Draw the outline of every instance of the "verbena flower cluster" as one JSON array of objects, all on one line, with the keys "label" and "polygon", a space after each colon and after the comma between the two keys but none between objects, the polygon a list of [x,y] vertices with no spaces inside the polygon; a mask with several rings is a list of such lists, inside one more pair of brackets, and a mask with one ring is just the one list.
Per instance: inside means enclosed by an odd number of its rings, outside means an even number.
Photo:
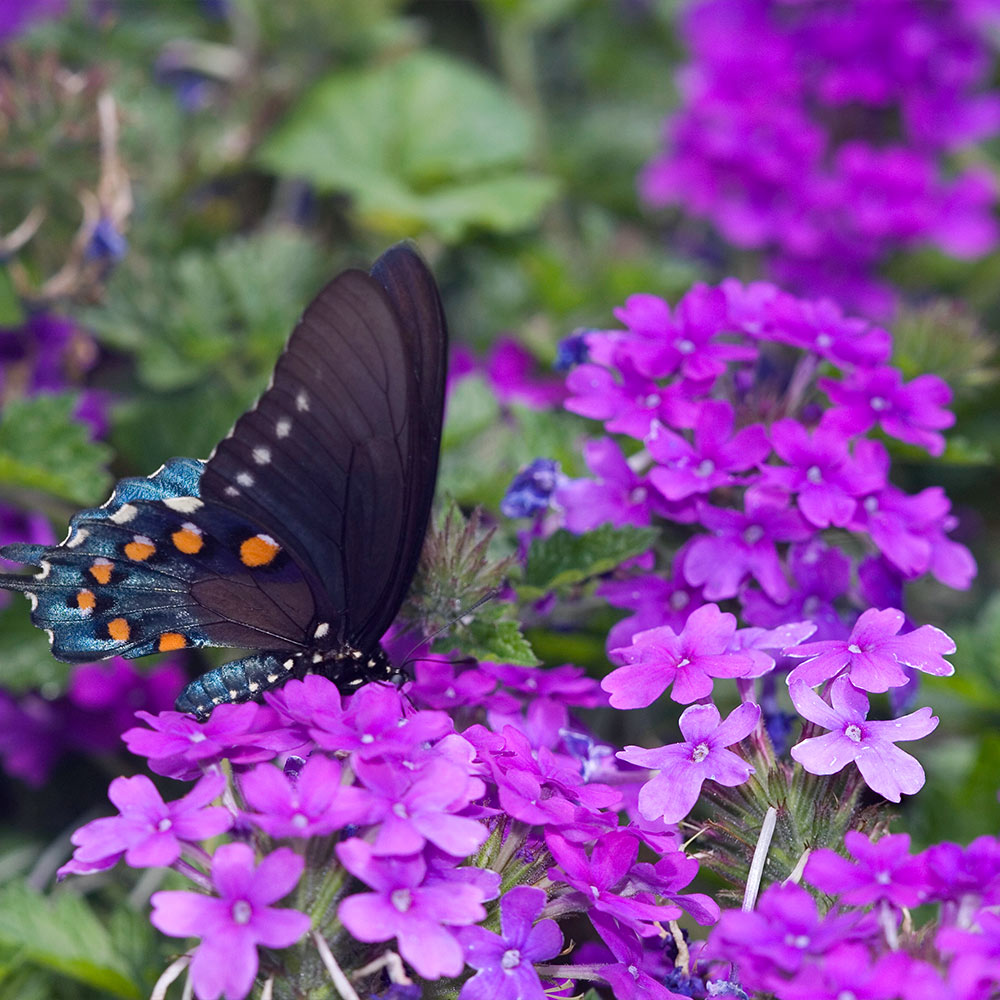
[{"label": "verbena flower cluster", "polygon": [[988,89],[994,59],[989,29],[997,16],[996,6],[975,0],[797,3],[786,0],[700,0],[687,6],[679,22],[692,61],[678,74],[681,108],[666,121],[664,153],[648,165],[640,180],[641,195],[652,205],[672,205],[711,222],[732,246],[763,251],[773,276],[788,287],[834,295],[841,304],[874,314],[885,311],[892,297],[876,275],[891,253],[927,244],[962,258],[982,254],[996,245],[995,185],[987,170],[971,166],[950,171],[948,155],[1000,131],[1000,93]]},{"label": "verbena flower cluster", "polygon": [[[709,897],[682,891],[699,870],[669,826],[628,816],[640,773],[628,771],[570,715],[568,706],[592,707],[604,701],[598,685],[572,666],[545,671],[487,663],[460,672],[449,662],[421,662],[405,696],[393,688],[373,683],[345,700],[325,678],[309,677],[267,695],[268,705],[220,706],[204,725],[177,712],[138,713],[146,725],[126,731],[124,741],[159,774],[196,783],[184,797],[166,802],[146,776],[114,779],[109,793],[119,815],[94,821],[73,834],[76,852],[62,874],[106,870],[120,859],[132,867],[170,866],[191,881],[192,888],[153,894],[153,924],[167,935],[200,938],[191,951],[190,977],[199,1000],[246,997],[259,971],[304,986],[331,975],[341,994],[408,987],[412,980],[465,979],[460,992],[464,1000],[543,1000],[543,986],[572,979],[610,984],[646,974],[637,956],[683,913],[704,926],[717,920],[720,910]],[[587,916],[607,950],[586,965],[560,961],[569,944],[556,921]],[[632,995],[671,996],[661,984]],[[638,860],[642,846],[652,849],[656,862]],[[205,841],[222,838],[210,856]]]},{"label": "verbena flower cluster", "polygon": [[675,524],[688,536],[676,552],[661,552],[662,565],[602,584],[597,593],[631,613],[612,628],[607,645],[615,669],[602,682],[614,708],[643,708],[665,693],[688,708],[680,719],[685,742],[652,750],[628,749],[625,760],[662,770],[639,799],[645,815],[677,821],[694,805],[702,777],[718,773],[724,785],[744,780],[724,749],[754,728],[750,714],[734,714],[724,723],[710,704],[716,678],[734,678],[745,703],[765,707],[767,728],[780,751],[789,720],[774,698],[776,678],[785,670],[791,702],[813,731],[791,749],[792,757],[813,774],[833,774],[855,760],[870,788],[894,802],[922,786],[924,773],[915,759],[894,744],[926,736],[938,723],[926,707],[886,722],[869,720],[870,695],[893,691],[897,707],[907,703],[915,670],[947,676],[954,643],[933,626],[912,627],[902,612],[905,582],[929,573],[950,587],[967,588],[976,569],[969,551],[947,536],[956,523],[942,490],[932,487],[910,496],[889,481],[889,449],[872,431],[938,455],[945,449],[941,431],[953,422],[947,384],[930,374],[907,381],[888,363],[892,341],[886,330],[843,315],[828,301],[799,300],[766,283],[744,285],[729,279],[719,287],[695,286],[673,308],[655,295],[635,294],[615,313],[625,329],[588,333],[589,360],[569,372],[567,409],[602,422],[610,436],[588,441],[583,451],[594,478],[567,482],[552,491],[568,529],[582,533],[604,523],[624,525]]}]

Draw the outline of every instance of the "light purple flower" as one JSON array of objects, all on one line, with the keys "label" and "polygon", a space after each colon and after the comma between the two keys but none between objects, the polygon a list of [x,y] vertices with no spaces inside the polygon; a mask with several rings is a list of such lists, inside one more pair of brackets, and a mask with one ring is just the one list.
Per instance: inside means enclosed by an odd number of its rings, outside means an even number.
[{"label": "light purple flower", "polygon": [[716,605],[709,603],[692,612],[680,634],[665,626],[646,630],[635,635],[630,646],[610,652],[613,661],[626,664],[606,675],[601,686],[609,692],[611,705],[616,708],[637,708],[649,705],[672,684],[671,698],[677,702],[688,703],[710,695],[713,686],[712,677],[743,677],[753,666],[753,659],[744,653],[728,652],[736,627],[736,619],[732,614],[720,612]]},{"label": "light purple flower", "polygon": [[914,668],[937,676],[950,676],[955,668],[940,655],[953,653],[956,648],[954,643],[944,632],[927,624],[903,635],[897,635],[905,620],[903,613],[893,608],[882,610],[872,608],[860,614],[848,640],[826,640],[793,646],[783,650],[786,656],[805,659],[788,674],[788,684],[803,680],[810,688],[844,671],[855,687],[872,692],[880,693],[907,683],[908,677],[903,668]]},{"label": "light purple flower", "polygon": [[680,716],[679,726],[685,742],[651,749],[629,746],[616,755],[621,759],[640,766],[659,769],[659,773],[642,787],[639,794],[639,811],[648,819],[660,818],[669,823],[677,823],[688,814],[697,801],[704,781],[711,780],[728,787],[743,784],[755,769],[744,759],[726,748],[739,742],[753,731],[760,719],[760,707],[751,703],[740,704],[723,722],[717,708],[710,703],[690,706]]},{"label": "light purple flower", "polygon": [[847,831],[845,845],[852,861],[829,849],[814,850],[809,858],[802,876],[805,880],[829,895],[838,897],[841,905],[861,907],[884,902],[897,907],[915,907],[924,901],[928,895],[925,863],[922,857],[909,855],[910,837],[906,834],[888,834],[874,842],[858,831]]},{"label": "light purple flower", "polygon": [[893,802],[899,802],[902,793],[914,794],[923,786],[925,778],[923,769],[915,758],[896,747],[895,742],[919,739],[934,731],[939,721],[930,708],[924,708],[897,719],[882,721],[867,721],[869,702],[865,694],[853,686],[847,676],[835,679],[830,690],[832,706],[828,704],[803,681],[790,683],[790,695],[795,708],[803,717],[831,731],[824,735],[804,740],[791,749],[791,756],[812,774],[830,774],[838,772],[848,763],[855,762],[865,781],[871,789]]},{"label": "light purple flower", "polygon": [[191,980],[198,1000],[213,1000],[224,995],[227,1000],[241,1000],[249,994],[258,970],[257,945],[284,949],[299,940],[309,929],[310,919],[304,912],[271,906],[292,891],[303,871],[303,859],[287,848],[280,848],[262,859],[255,868],[253,850],[244,843],[220,845],[212,858],[212,878],[219,897],[187,891],[162,891],[153,894],[151,923],[164,933],[176,937],[198,936],[202,939],[195,951],[190,967]]},{"label": "light purple flower", "polygon": [[312,755],[294,778],[271,764],[261,764],[240,776],[239,785],[247,804],[255,811],[248,814],[250,821],[273,837],[290,837],[303,838],[324,836],[351,824],[363,821],[369,809],[368,795],[362,789],[341,785],[341,765],[320,752]]},{"label": "light purple flower", "polygon": [[455,977],[461,973],[464,963],[462,948],[453,928],[478,923],[486,918],[483,891],[474,884],[449,881],[424,884],[428,866],[422,856],[379,858],[374,855],[371,845],[354,838],[336,845],[337,856],[346,868],[375,891],[349,896],[341,902],[338,912],[340,919],[354,937],[361,941],[374,942],[396,939],[401,956],[424,978]]},{"label": "light purple flower", "polygon": [[563,942],[562,933],[554,920],[547,919],[536,922],[546,902],[545,891],[520,884],[509,890],[500,900],[501,931],[499,935],[480,927],[464,927],[458,934],[468,964],[479,971],[462,986],[459,1000],[545,1000],[545,993],[532,963],[545,961],[559,955]]}]

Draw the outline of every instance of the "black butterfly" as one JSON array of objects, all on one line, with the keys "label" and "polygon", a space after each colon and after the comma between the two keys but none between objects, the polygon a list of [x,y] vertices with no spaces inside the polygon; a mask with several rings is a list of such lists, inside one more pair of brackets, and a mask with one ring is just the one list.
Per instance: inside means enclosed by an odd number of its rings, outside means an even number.
[{"label": "black butterfly", "polygon": [[0,576],[1,588],[23,591],[32,603],[32,623],[47,630],[55,657],[74,662],[202,646],[246,647],[260,651],[204,674],[184,688],[175,706],[205,719],[217,704],[245,701],[310,670],[328,675],[343,691],[397,676],[379,641],[397,613],[415,574],[432,504],[440,447],[447,355],[446,323],[434,278],[417,253],[402,244],[387,251],[368,273],[350,269],[329,282],[307,308],[276,365],[270,387],[206,460],[173,459],[148,478],[122,479],[104,506],[74,515],[67,537],[59,546],[11,545],[2,550],[7,557],[42,567],[34,577]]}]

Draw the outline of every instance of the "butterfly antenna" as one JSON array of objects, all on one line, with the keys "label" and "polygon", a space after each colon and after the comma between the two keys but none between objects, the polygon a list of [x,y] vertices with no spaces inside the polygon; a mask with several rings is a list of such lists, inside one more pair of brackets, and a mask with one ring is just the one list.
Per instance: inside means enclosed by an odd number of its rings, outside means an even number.
[{"label": "butterfly antenna", "polygon": [[485,604],[499,595],[501,589],[497,586],[489,591],[467,608],[463,610],[432,633],[422,639],[412,647],[406,656],[400,670],[404,672],[409,664],[422,660],[433,660],[433,657],[413,657],[413,653],[425,642],[429,642],[448,630],[454,624],[472,613]]}]

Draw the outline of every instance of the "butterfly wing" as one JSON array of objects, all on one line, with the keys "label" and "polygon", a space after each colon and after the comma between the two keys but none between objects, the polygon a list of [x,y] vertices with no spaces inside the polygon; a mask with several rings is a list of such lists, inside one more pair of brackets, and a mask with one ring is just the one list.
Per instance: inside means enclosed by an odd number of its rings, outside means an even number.
[{"label": "butterfly wing", "polygon": [[[255,407],[241,417],[210,458],[201,479],[201,497],[233,511],[276,539],[302,569],[316,600],[316,623],[327,623],[337,639],[365,650],[376,643],[397,613],[416,570],[430,512],[440,446],[447,345],[443,312],[434,281],[420,257],[401,245],[382,255],[370,274],[348,270],[328,284],[306,310],[276,366],[271,386]],[[215,607],[228,612],[228,599],[219,589]]]}]

